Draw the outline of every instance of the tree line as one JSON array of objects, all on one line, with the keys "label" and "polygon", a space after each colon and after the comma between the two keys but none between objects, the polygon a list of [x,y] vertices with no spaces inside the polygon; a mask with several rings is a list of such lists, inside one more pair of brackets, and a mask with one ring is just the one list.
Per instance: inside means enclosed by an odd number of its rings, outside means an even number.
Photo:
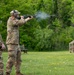
[{"label": "tree line", "polygon": [[[42,21],[37,21],[37,19],[34,19],[28,22],[24,25],[23,24],[20,28],[20,43],[21,45],[24,44],[26,48],[30,49],[28,50],[39,51],[43,51],[64,50],[68,49],[68,45],[70,41],[71,42],[74,38],[74,0],[0,0],[0,32],[2,35],[4,42],[6,41],[6,37],[7,33],[6,31],[7,27],[6,28],[7,22],[7,20],[10,15],[10,11],[16,9],[21,12],[21,15],[33,15],[39,11],[44,12],[50,15],[51,17],[46,19],[40,20]],[[54,16],[51,16],[52,15]]]}]

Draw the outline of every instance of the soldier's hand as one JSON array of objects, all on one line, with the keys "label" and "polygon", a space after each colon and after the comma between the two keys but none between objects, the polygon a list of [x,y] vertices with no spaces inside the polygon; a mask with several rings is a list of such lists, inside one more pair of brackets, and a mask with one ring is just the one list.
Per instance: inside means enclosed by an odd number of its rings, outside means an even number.
[{"label": "soldier's hand", "polygon": [[29,18],[29,20],[33,19],[33,16],[27,17]]},{"label": "soldier's hand", "polygon": [[3,50],[7,48],[5,47],[4,43],[2,43],[2,48],[0,49],[4,49]]}]

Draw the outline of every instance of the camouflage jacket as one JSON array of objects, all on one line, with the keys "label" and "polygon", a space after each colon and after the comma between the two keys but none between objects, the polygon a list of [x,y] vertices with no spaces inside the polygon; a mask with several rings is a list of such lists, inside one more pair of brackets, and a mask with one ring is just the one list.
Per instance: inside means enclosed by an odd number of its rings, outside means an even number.
[{"label": "camouflage jacket", "polygon": [[2,45],[1,40],[0,42],[0,51],[2,47]]},{"label": "camouflage jacket", "polygon": [[19,26],[20,26],[26,22],[23,18],[19,20],[17,19],[12,19],[10,16],[7,22],[7,35],[6,44],[19,44]]},{"label": "camouflage jacket", "polygon": [[2,47],[2,42],[3,42],[1,34],[0,35],[0,51]]}]

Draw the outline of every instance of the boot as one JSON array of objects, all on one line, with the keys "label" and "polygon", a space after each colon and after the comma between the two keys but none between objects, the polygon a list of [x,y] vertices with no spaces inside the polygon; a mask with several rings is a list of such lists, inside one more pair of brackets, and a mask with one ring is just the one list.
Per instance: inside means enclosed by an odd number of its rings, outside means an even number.
[{"label": "boot", "polygon": [[6,75],[10,75],[10,73],[6,72]]},{"label": "boot", "polygon": [[16,75],[24,75],[20,72],[16,72]]}]

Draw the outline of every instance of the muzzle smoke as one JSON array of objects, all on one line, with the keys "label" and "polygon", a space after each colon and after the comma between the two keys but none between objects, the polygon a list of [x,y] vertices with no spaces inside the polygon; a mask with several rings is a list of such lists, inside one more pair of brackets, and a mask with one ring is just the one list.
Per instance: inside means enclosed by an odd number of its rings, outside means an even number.
[{"label": "muzzle smoke", "polygon": [[35,16],[38,21],[43,20],[51,17],[50,16],[50,15],[44,12],[40,12],[40,11],[36,13]]}]

